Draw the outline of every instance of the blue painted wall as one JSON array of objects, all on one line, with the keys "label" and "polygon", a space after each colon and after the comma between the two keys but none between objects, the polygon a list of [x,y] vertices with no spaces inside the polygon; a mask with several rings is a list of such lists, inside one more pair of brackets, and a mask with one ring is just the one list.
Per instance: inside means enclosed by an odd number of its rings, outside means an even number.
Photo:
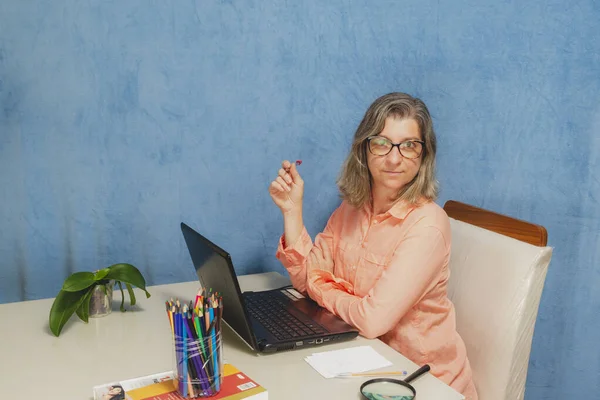
[{"label": "blue painted wall", "polygon": [[600,326],[599,261],[600,229],[598,162],[600,143],[600,3],[596,1],[451,1],[348,1],[306,2],[284,1],[106,1],[101,2],[9,0],[0,4],[0,303],[54,296],[68,272],[100,268],[121,261],[137,264],[152,284],[195,279],[178,226],[183,219],[231,252],[239,273],[281,269],[273,256],[282,221],[266,192],[282,158],[304,159],[301,169],[306,181],[306,223],[311,233],[317,233],[338,201],[334,182],[354,129],[371,101],[385,92],[400,90],[422,97],[431,108],[440,141],[439,176],[443,189],[440,204],[451,197],[545,225],[555,250],[539,312],[527,388],[527,399],[595,398],[600,388]]}]

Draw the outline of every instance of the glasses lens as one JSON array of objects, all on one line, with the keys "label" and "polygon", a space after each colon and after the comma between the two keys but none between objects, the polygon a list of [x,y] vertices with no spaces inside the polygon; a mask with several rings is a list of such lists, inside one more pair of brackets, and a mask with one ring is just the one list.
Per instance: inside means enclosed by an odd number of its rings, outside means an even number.
[{"label": "glasses lens", "polygon": [[400,150],[403,156],[410,159],[418,158],[420,155],[422,151],[422,145],[420,142],[412,141],[407,141],[400,144]]},{"label": "glasses lens", "polygon": [[386,155],[391,150],[392,144],[388,139],[381,137],[374,137],[369,140],[369,150],[375,155]]}]

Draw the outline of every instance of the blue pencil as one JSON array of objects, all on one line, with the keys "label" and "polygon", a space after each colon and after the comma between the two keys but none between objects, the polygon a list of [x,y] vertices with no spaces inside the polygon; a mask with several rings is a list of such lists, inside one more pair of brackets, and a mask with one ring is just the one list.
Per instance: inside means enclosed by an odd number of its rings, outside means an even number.
[{"label": "blue pencil", "polygon": [[183,383],[182,376],[183,378],[182,361],[182,356],[181,333],[181,322],[180,324],[181,315],[177,309],[174,315],[175,341],[175,346],[177,367],[178,377],[178,386],[181,394],[183,391]]},{"label": "blue pencil", "polygon": [[201,390],[206,391],[209,389],[206,378],[204,369],[202,367],[202,362],[198,340],[197,336],[194,334],[193,325],[192,321],[187,317],[184,322],[187,322],[184,324],[187,331],[187,334],[193,344],[189,349],[189,356],[197,372],[198,376],[194,377],[200,381]]},{"label": "blue pencil", "polygon": [[186,383],[184,383],[183,388],[183,397],[188,397],[188,387],[187,383],[188,377],[188,371],[187,362],[188,358],[187,341],[187,337],[185,329],[183,329],[183,322],[184,324],[183,314],[180,314],[180,320],[181,328],[182,336],[181,334],[183,349],[183,358],[182,362],[183,372],[183,377]]}]

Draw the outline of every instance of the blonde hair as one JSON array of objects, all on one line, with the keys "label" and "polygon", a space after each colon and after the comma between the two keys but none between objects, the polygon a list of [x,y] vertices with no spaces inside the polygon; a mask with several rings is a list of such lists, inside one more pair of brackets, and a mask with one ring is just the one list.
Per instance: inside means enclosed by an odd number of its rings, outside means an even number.
[{"label": "blonde hair", "polygon": [[342,198],[355,207],[361,207],[366,203],[371,201],[371,175],[367,165],[367,138],[378,134],[383,130],[386,118],[391,117],[402,119],[413,119],[417,122],[422,139],[425,143],[423,151],[421,155],[422,159],[420,168],[415,178],[399,192],[396,199],[402,199],[410,203],[416,204],[420,199],[424,199],[433,201],[437,198],[438,186],[435,173],[436,139],[431,116],[424,102],[407,94],[395,92],[387,94],[375,100],[367,110],[355,133],[351,149],[344,163],[337,182]]}]

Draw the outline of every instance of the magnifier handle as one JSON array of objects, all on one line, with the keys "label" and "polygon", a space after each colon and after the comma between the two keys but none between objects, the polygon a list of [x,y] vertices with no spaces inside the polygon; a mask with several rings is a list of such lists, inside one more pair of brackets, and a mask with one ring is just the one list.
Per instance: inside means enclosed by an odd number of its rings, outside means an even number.
[{"label": "magnifier handle", "polygon": [[427,363],[413,373],[406,378],[405,377],[404,382],[409,383],[423,374],[429,371],[430,371],[430,367]]}]

